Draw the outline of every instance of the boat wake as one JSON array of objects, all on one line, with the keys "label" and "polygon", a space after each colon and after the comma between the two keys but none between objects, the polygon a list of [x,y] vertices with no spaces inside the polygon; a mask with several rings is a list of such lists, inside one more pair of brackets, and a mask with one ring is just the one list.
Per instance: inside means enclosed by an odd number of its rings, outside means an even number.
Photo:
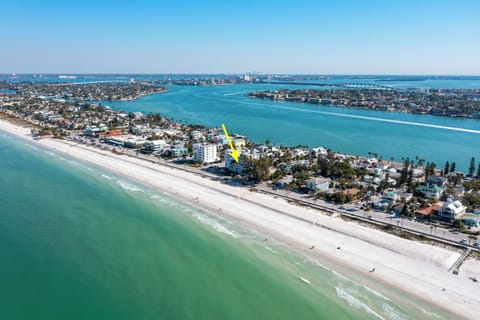
[{"label": "boat wake", "polygon": [[[340,113],[336,112],[331,112],[316,110],[310,110],[295,108],[294,107],[280,106],[278,104],[274,106],[277,109],[301,112],[320,114],[342,117],[349,118],[360,119],[364,120],[381,122],[423,127],[453,131],[463,132],[467,133],[480,134],[480,130],[471,129],[458,127],[445,126],[426,123],[401,120],[397,120],[391,119],[366,116]],[[244,104],[255,105],[266,107],[272,107],[269,105],[260,103],[244,102],[240,102]]]},{"label": "boat wake", "polygon": [[226,93],[222,95],[224,96],[230,96],[243,94],[243,92],[233,92],[231,93]]}]

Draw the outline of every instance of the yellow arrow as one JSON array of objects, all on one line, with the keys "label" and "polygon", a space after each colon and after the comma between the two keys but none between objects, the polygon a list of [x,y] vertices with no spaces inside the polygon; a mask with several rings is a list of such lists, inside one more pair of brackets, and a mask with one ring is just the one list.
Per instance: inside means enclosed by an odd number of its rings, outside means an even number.
[{"label": "yellow arrow", "polygon": [[231,152],[229,153],[232,158],[238,163],[238,161],[239,153],[237,149],[236,151],[232,143],[225,126],[226,125],[222,124],[222,127],[227,140],[231,150]]}]

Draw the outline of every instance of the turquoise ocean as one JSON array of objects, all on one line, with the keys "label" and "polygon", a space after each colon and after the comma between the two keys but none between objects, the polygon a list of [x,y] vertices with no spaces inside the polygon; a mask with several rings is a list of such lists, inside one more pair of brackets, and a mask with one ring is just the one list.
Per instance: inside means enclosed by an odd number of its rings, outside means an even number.
[{"label": "turquoise ocean", "polygon": [[[232,222],[176,200],[167,194],[155,191],[117,175],[42,148],[0,132],[0,319],[289,319],[451,319],[447,315],[383,285],[371,281],[325,261],[316,260],[292,250],[274,239],[263,242],[265,235],[238,226]],[[305,285],[298,277],[308,278],[312,285]]]}]

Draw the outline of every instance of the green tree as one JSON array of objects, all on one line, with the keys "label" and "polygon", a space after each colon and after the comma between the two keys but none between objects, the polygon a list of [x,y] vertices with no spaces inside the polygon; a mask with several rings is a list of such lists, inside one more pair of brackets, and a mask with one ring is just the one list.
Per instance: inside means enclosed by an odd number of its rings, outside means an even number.
[{"label": "green tree", "polygon": [[469,170],[468,172],[470,177],[472,177],[474,175],[475,171],[475,159],[476,158],[472,157],[470,163]]},{"label": "green tree", "polygon": [[456,219],[455,221],[454,219],[453,226],[458,229],[462,229],[464,224],[463,225],[463,221],[459,219]]},{"label": "green tree", "polygon": [[333,194],[332,199],[335,203],[339,203],[343,204],[343,203],[347,202],[347,196],[342,192],[337,192]]},{"label": "green tree", "polygon": [[271,164],[271,160],[267,157],[262,157],[257,160],[251,159],[245,156],[243,159],[246,165],[246,171],[247,173],[253,181],[258,182],[264,181],[270,179],[270,171],[269,171]]},{"label": "green tree", "polygon": [[448,174],[450,169],[450,165],[449,161],[446,161],[443,173],[446,174]]},{"label": "green tree", "polygon": [[437,165],[433,162],[428,162],[425,168],[425,176],[427,177],[431,175],[434,175],[436,166]]},{"label": "green tree", "polygon": [[404,202],[403,205],[400,215],[403,217],[407,216],[408,214],[409,216],[409,212],[407,203]]},{"label": "green tree", "polygon": [[410,162],[409,158],[405,158],[407,159],[404,159],[404,163],[401,174],[399,182],[400,185],[405,185],[403,184],[407,183],[408,177],[408,171],[410,163]]},{"label": "green tree", "polygon": [[450,165],[450,170],[448,171],[452,172],[455,172],[456,170],[456,163],[454,162],[453,161]]}]

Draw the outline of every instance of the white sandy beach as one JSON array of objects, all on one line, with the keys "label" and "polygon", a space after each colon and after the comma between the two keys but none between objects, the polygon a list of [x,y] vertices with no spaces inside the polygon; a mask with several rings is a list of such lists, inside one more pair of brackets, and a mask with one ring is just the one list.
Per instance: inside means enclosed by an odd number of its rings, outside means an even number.
[{"label": "white sandy beach", "polygon": [[[115,172],[146,184],[153,188],[166,192],[195,204],[198,197],[198,205],[207,210],[230,217],[244,225],[278,239],[298,249],[390,285],[412,296],[443,309],[459,318],[476,319],[480,317],[480,284],[467,279],[473,276],[480,280],[480,260],[468,260],[458,276],[447,271],[460,254],[443,248],[403,239],[389,234],[325,215],[315,210],[289,204],[285,201],[268,195],[250,192],[247,188],[232,187],[180,170],[167,167],[131,157],[116,155],[110,152],[65,141],[50,139],[35,141],[28,136],[29,130],[0,119],[0,130],[28,139],[32,144],[38,144]],[[316,245],[314,250],[308,250],[312,245]],[[375,272],[369,272],[374,266]]]}]

